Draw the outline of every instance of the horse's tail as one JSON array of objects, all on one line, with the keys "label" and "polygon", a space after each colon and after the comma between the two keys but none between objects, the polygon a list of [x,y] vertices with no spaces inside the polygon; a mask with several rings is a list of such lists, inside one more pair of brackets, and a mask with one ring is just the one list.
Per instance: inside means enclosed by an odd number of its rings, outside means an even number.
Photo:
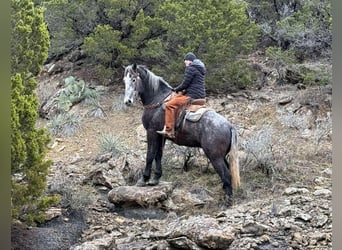
[{"label": "horse's tail", "polygon": [[229,162],[231,177],[232,188],[235,190],[240,186],[240,176],[239,167],[238,148],[238,135],[237,131],[235,127],[232,127],[231,130],[231,146],[229,154]]}]

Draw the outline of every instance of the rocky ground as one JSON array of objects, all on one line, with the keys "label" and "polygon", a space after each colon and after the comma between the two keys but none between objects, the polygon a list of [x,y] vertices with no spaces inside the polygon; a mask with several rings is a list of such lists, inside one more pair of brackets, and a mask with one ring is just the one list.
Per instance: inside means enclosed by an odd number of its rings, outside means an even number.
[{"label": "rocky ground", "polygon": [[[140,118],[143,110],[138,102],[132,107],[123,107],[123,87],[121,82],[114,87],[95,86],[101,94],[99,102],[104,115],[100,117],[93,116],[91,107],[84,102],[75,105],[70,111],[81,116],[81,127],[71,136],[54,136],[47,157],[54,161],[48,180],[49,190],[62,193],[64,197],[60,206],[51,211],[53,219],[40,227],[23,228],[18,226],[12,228],[12,249],[206,249],[332,249],[332,183],[331,98],[331,86],[300,89],[295,86],[266,86],[260,90],[248,90],[216,96],[208,96],[208,104],[237,126],[239,131],[241,188],[235,193],[234,205],[228,209],[222,202],[223,193],[220,181],[200,150],[190,150],[167,142],[163,159],[164,173],[161,184],[155,188],[137,188],[133,185],[144,165],[146,144]],[[42,79],[38,92],[41,100],[60,87],[63,75],[57,74]],[[105,134],[113,134],[118,141],[118,155],[113,155],[101,151],[99,140]],[[42,119],[38,126],[47,126],[50,120]],[[119,205],[116,199],[121,193],[123,197]]]}]

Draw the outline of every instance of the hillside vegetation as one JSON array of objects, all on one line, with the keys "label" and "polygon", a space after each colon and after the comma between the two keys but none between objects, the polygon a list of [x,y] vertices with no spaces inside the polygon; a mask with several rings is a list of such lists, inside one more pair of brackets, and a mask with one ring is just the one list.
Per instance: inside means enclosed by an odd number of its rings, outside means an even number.
[{"label": "hillside vegetation", "polygon": [[[138,103],[132,108],[123,107],[123,67],[134,62],[143,64],[174,86],[180,82],[184,71],[183,55],[191,50],[205,63],[208,71],[206,82],[209,105],[222,114],[238,127],[240,139],[240,158],[243,186],[235,195],[236,212],[249,202],[266,200],[270,197],[284,197],[286,187],[307,188],[311,193],[323,189],[331,190],[331,101],[332,67],[331,62],[332,30],[331,1],[278,0],[180,1],[63,0],[23,1],[11,0],[12,31],[11,44],[11,76],[12,178],[12,211],[13,225],[40,225],[50,219],[49,207],[56,206],[62,216],[73,218],[73,212],[78,211],[90,220],[106,201],[98,197],[103,189],[82,181],[90,176],[83,176],[93,170],[90,165],[98,166],[97,159],[107,153],[116,160],[125,155],[129,168],[120,172],[126,184],[133,185],[144,164],[145,150],[144,132],[140,125],[141,108]],[[206,213],[213,216],[221,210],[221,185],[201,151],[182,148],[167,143],[164,158],[164,181],[173,183],[185,193],[202,192],[209,196],[199,207],[182,210],[179,216]],[[330,236],[331,214],[324,207],[328,219],[323,224],[325,234]],[[319,240],[311,246],[329,246],[329,236],[323,243]],[[88,225],[89,235],[81,240],[85,243],[93,233],[90,229],[95,225]],[[68,244],[76,244],[80,231]],[[113,211],[108,209],[102,215],[106,218]],[[302,240],[298,247],[307,247]],[[329,194],[326,202],[332,202]],[[234,242],[245,246],[243,241]],[[74,190],[85,190],[81,194]],[[76,218],[83,223],[86,219]],[[288,245],[295,246],[283,239]]]}]

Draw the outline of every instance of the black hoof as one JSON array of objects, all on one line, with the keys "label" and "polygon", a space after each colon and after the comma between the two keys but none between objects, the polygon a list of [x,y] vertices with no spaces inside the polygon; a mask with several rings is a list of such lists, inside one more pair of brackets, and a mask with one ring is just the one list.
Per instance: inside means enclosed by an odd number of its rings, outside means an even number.
[{"label": "black hoof", "polygon": [[159,184],[159,178],[154,178],[156,177],[152,178],[153,179],[149,180],[148,185],[153,186],[155,186]]},{"label": "black hoof", "polygon": [[224,201],[225,206],[230,207],[233,205],[233,197],[231,196],[225,196]]},{"label": "black hoof", "polygon": [[144,178],[145,177],[142,177],[137,181],[136,186],[141,187],[143,187],[147,185],[147,183]]}]

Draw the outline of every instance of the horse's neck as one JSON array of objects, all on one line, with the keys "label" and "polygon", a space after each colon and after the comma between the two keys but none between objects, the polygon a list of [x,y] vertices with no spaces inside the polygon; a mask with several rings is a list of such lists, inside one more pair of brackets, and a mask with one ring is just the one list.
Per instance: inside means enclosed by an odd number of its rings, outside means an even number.
[{"label": "horse's neck", "polygon": [[143,93],[140,94],[141,102],[142,100],[143,105],[147,105],[156,104],[161,102],[167,97],[170,92],[170,90],[165,84],[160,82],[158,88],[153,89],[151,85],[147,84],[144,84],[144,86],[146,86],[143,92]]}]

